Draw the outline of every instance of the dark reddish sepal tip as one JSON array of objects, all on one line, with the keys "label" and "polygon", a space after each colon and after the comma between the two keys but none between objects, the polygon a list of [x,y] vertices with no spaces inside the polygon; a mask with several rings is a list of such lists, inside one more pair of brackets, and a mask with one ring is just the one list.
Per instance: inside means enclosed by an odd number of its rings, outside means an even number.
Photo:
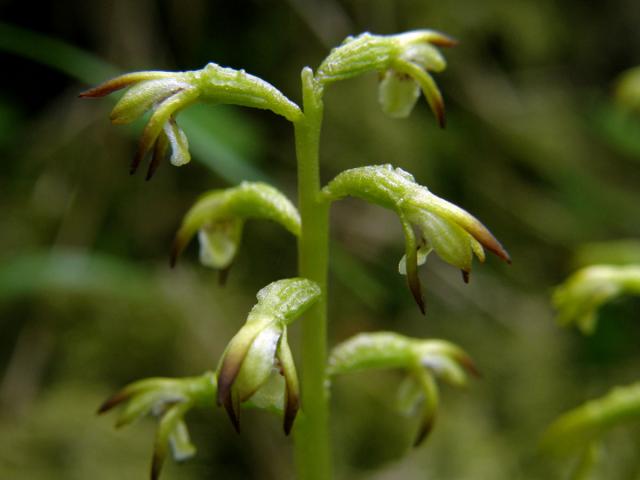
[{"label": "dark reddish sepal tip", "polygon": [[236,433],[240,433],[239,412],[236,411],[236,406],[233,400],[231,395],[224,399],[223,404],[226,411],[236,432]]},{"label": "dark reddish sepal tip", "polygon": [[421,424],[420,428],[417,433],[413,445],[414,448],[420,446],[432,431],[435,421],[435,417],[434,415]]},{"label": "dark reddish sepal tip", "polygon": [[218,271],[218,284],[223,287],[226,285],[232,265],[230,265]]},{"label": "dark reddish sepal tip", "polygon": [[482,378],[482,374],[478,368],[470,357],[466,355],[462,356],[464,357],[458,359],[458,360],[468,372],[478,378]]},{"label": "dark reddish sepal tip", "polygon": [[461,271],[463,280],[465,284],[468,284],[470,280],[470,271],[462,270]]},{"label": "dark reddish sepal tip", "polygon": [[297,413],[299,409],[299,399],[297,395],[290,393],[287,387],[287,399],[285,408],[284,417],[283,427],[285,435],[289,435],[292,429]]},{"label": "dark reddish sepal tip", "polygon": [[96,413],[99,415],[103,414],[107,412],[130,397],[130,394],[126,392],[120,391],[107,399],[98,409]]},{"label": "dark reddish sepal tip", "polygon": [[151,462],[150,477],[151,480],[156,480],[159,478],[162,468],[164,462],[164,458],[156,452],[154,451]]},{"label": "dark reddish sepal tip", "polygon": [[407,272],[407,282],[412,295],[422,314],[425,315],[426,313],[425,303],[423,298],[421,286],[420,281],[417,275],[417,272],[413,273]]},{"label": "dark reddish sepal tip", "polygon": [[178,258],[182,250],[182,248],[181,244],[178,240],[177,238],[176,238],[173,243],[171,249],[169,263],[171,268],[174,268],[176,266]]},{"label": "dark reddish sepal tip", "polygon": [[438,102],[434,107],[434,111],[438,124],[441,129],[444,129],[446,126],[446,115],[445,108],[443,103]]}]

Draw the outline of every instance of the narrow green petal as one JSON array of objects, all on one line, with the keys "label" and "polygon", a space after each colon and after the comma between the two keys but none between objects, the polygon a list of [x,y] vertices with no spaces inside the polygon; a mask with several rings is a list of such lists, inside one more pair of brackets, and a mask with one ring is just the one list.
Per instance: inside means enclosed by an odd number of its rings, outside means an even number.
[{"label": "narrow green petal", "polygon": [[140,162],[151,149],[164,127],[171,117],[176,114],[178,110],[184,108],[196,100],[199,94],[196,89],[189,89],[180,91],[169,97],[159,104],[150,118],[143,132],[139,142],[138,150],[131,167],[131,173],[135,173]]},{"label": "narrow green petal", "polygon": [[431,76],[420,66],[414,63],[402,59],[398,59],[392,63],[394,69],[410,76],[419,84],[426,99],[432,111],[436,117],[440,126],[444,128],[446,122],[444,101],[439,89]]},{"label": "narrow green petal", "polygon": [[111,121],[115,124],[124,124],[129,123],[137,119],[154,106],[161,103],[169,97],[180,91],[190,88],[188,84],[172,78],[167,78],[141,82],[132,86],[117,103],[111,113]]},{"label": "narrow green petal", "polygon": [[205,225],[198,233],[198,237],[200,248],[200,252],[199,259],[202,264],[211,268],[222,269],[228,268],[232,263],[235,258],[240,244],[244,222],[242,220],[234,219],[232,220],[222,220]]},{"label": "narrow green petal", "polygon": [[109,80],[95,87],[80,93],[80,98],[91,98],[102,97],[121,89],[135,84],[139,82],[160,79],[170,79],[175,77],[176,73],[172,72],[158,71],[143,71],[124,74]]},{"label": "narrow green petal", "polygon": [[151,465],[151,480],[157,480],[160,474],[163,464],[168,452],[170,437],[176,428],[182,421],[184,414],[191,406],[188,402],[184,402],[175,405],[166,411],[166,412],[161,418],[156,432],[153,455]]},{"label": "narrow green petal", "polygon": [[414,372],[415,377],[423,392],[424,398],[422,408],[420,425],[414,441],[414,446],[418,446],[424,441],[431,431],[434,425],[439,401],[439,395],[437,386],[433,377],[430,373],[423,369],[418,368]]},{"label": "narrow green petal", "polygon": [[239,401],[243,402],[250,398],[264,383],[268,378],[272,371],[275,365],[276,351],[278,347],[278,343],[282,334],[282,329],[276,326],[272,326],[261,331],[254,339],[242,362],[239,372],[231,388],[237,390]]},{"label": "narrow green petal", "polygon": [[410,291],[420,310],[423,315],[425,314],[425,305],[422,292],[421,285],[417,269],[418,265],[417,252],[418,254],[418,248],[413,227],[402,215],[401,220],[405,238],[405,261],[407,281]]},{"label": "narrow green petal", "polygon": [[170,161],[173,166],[181,166],[190,162],[191,158],[190,156],[188,140],[185,133],[177,124],[176,120],[172,116],[164,127],[164,131],[171,145],[171,152]]},{"label": "narrow green petal", "polygon": [[384,72],[378,87],[378,100],[384,113],[393,118],[407,118],[413,109],[420,94],[420,89],[417,83],[410,77],[406,75],[398,73],[391,69]]},{"label": "narrow green petal", "polygon": [[290,432],[300,406],[300,390],[298,378],[292,353],[288,344],[287,333],[285,328],[279,344],[277,354],[285,381],[286,388],[285,395],[284,415],[283,424],[284,431],[287,436]]},{"label": "narrow green petal", "polygon": [[453,222],[425,211],[418,216],[411,219],[421,231],[428,243],[443,260],[467,272],[471,271],[472,257],[472,247],[471,242],[474,238],[462,228]]}]

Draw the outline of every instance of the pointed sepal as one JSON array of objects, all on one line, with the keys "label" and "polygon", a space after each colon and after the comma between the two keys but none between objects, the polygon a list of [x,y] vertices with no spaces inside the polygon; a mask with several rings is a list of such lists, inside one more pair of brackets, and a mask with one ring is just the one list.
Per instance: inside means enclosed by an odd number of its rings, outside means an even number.
[{"label": "pointed sepal", "polygon": [[299,407],[299,386],[292,354],[287,341],[287,326],[301,315],[317,301],[321,293],[319,287],[312,281],[301,278],[292,278],[273,282],[259,291],[257,295],[258,302],[250,312],[245,324],[229,343],[220,361],[218,369],[218,404],[224,406],[236,431],[240,429],[240,406],[250,401],[272,379],[274,370],[278,372],[285,378],[282,386],[284,425],[285,433],[289,434]]},{"label": "pointed sepal", "polygon": [[[394,168],[390,165],[378,165],[361,167],[347,170],[338,175],[322,189],[323,193],[328,200],[333,201],[348,196],[358,197],[396,212],[400,219],[405,237],[405,256],[400,265],[400,270],[406,272],[410,290],[420,309],[424,312],[419,280],[417,274],[417,265],[423,263],[428,253],[433,250],[445,261],[463,271],[463,281],[468,282],[474,255],[481,261],[485,260],[483,247],[494,253],[500,258],[510,263],[509,255],[500,243],[482,223],[466,211],[430,192],[428,188],[417,183],[412,175],[398,168]],[[420,233],[419,237],[415,236],[416,231]]]}]

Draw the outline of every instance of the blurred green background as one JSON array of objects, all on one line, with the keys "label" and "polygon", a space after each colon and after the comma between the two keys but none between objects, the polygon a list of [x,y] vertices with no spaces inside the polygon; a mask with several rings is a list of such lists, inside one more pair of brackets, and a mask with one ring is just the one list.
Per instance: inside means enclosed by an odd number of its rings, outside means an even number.
[{"label": "blurred green background", "polygon": [[[323,179],[328,180],[344,168],[389,162],[412,172],[420,183],[479,217],[510,251],[514,265],[506,266],[493,257],[475,268],[469,286],[462,283],[459,273],[433,256],[421,271],[428,305],[427,318],[421,317],[396,267],[404,246],[400,225],[390,213],[355,200],[336,203],[332,212],[331,343],[358,332],[391,329],[407,335],[445,338],[466,348],[484,373],[464,391],[443,388],[440,414],[431,438],[419,449],[410,449],[416,421],[398,414],[393,393],[402,378],[397,372],[374,372],[337,379],[332,390],[333,434],[337,479],[521,479],[562,478],[569,463],[542,457],[536,449],[543,428],[560,413],[617,385],[639,379],[640,301],[624,298],[603,308],[596,334],[588,338],[555,325],[549,294],[584,259],[573,255],[585,243],[640,237],[640,120],[621,111],[612,101],[612,84],[619,73],[640,63],[640,3],[635,0],[613,0],[609,2],[474,0],[430,1],[297,0],[275,1],[69,1],[0,2],[0,449],[0,479],[146,479],[155,422],[149,419],[121,431],[93,413],[103,399],[125,383],[147,376],[185,376],[214,368],[226,343],[243,322],[258,289],[274,280],[295,275],[295,239],[268,222],[248,223],[241,254],[224,289],[217,285],[215,273],[200,266],[193,245],[175,270],[168,269],[168,250],[183,213],[201,192],[250,179],[268,179],[294,199],[296,186],[292,128],[268,112],[225,107],[194,107],[179,117],[192,145],[193,163],[179,170],[163,164],[151,182],[127,175],[141,123],[129,128],[109,125],[110,100],[80,101],[77,92],[120,71],[152,69],[196,69],[211,61],[259,75],[299,103],[299,72],[304,65],[314,66],[347,35],[366,30],[383,34],[430,26],[459,38],[461,45],[445,52],[450,68],[436,77],[447,103],[448,127],[440,132],[423,99],[407,121],[387,119],[377,105],[376,75],[334,85],[328,90],[322,144]],[[219,408],[187,416],[199,454],[181,467],[167,461],[164,479],[292,479],[291,439],[283,437],[278,417],[248,411],[239,437]],[[629,426],[608,434],[598,479],[640,479],[640,428]]]}]

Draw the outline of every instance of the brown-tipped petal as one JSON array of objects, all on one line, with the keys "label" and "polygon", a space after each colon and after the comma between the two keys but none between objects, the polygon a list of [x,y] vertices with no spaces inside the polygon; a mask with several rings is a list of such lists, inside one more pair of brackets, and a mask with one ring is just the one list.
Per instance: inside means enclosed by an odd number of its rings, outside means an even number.
[{"label": "brown-tipped petal", "polygon": [[[427,200],[427,209],[439,216],[447,218],[456,223],[470,234],[480,244],[506,262],[511,264],[511,259],[508,253],[500,243],[484,225],[475,217],[465,210],[441,198],[434,195],[430,192],[423,192]],[[471,244],[472,249],[477,252],[477,247]]]},{"label": "brown-tipped petal", "polygon": [[285,379],[285,398],[283,427],[285,435],[289,435],[298,412],[300,405],[300,396],[298,379],[292,353],[288,344],[287,337],[287,332],[285,328],[281,337],[277,355],[279,362],[281,372]]},{"label": "brown-tipped petal", "polygon": [[178,232],[175,237],[171,247],[170,258],[170,267],[174,268],[177,262],[178,258],[188,243],[191,237],[186,237],[182,235]]},{"label": "brown-tipped petal", "polygon": [[234,265],[230,263],[230,265],[226,267],[219,270],[218,275],[218,284],[221,286],[225,286],[232,266]]},{"label": "brown-tipped petal", "polygon": [[464,283],[468,284],[470,280],[470,271],[465,270],[461,270],[462,276]]},{"label": "brown-tipped petal", "polygon": [[233,424],[237,431],[239,431],[239,400],[238,395],[234,393],[232,387],[239,373],[243,363],[252,344],[259,331],[258,327],[253,328],[245,325],[233,338],[229,344],[223,358],[222,363],[219,368],[217,380],[218,389],[217,394],[217,404],[225,407]]},{"label": "brown-tipped petal", "polygon": [[477,367],[474,361],[466,354],[462,354],[455,359],[464,367],[466,371],[478,378],[482,378],[482,374]]},{"label": "brown-tipped petal", "polygon": [[166,457],[166,451],[164,454],[160,453],[156,450],[154,450],[152,457],[150,472],[150,480],[158,480]]},{"label": "brown-tipped petal", "polygon": [[408,285],[413,297],[421,312],[424,316],[426,313],[426,308],[424,300],[422,293],[421,283],[417,272],[417,268],[413,271],[407,267],[407,281]]},{"label": "brown-tipped petal", "polygon": [[230,391],[228,396],[223,400],[223,405],[227,413],[236,432],[240,434],[240,422],[239,420],[240,408],[238,395],[234,392]]},{"label": "brown-tipped petal", "polygon": [[152,178],[161,162],[165,158],[167,151],[169,143],[167,138],[165,134],[161,133],[155,144],[151,161],[148,168],[147,174],[145,180],[148,181]]},{"label": "brown-tipped petal", "polygon": [[422,314],[424,315],[426,311],[419,277],[417,267],[417,252],[418,248],[416,242],[415,233],[411,224],[406,219],[401,218],[402,225],[405,236],[405,255],[407,283],[414,299],[416,302]]},{"label": "brown-tipped petal", "polygon": [[109,80],[95,87],[84,91],[79,94],[79,98],[96,98],[105,96],[118,90],[122,89],[139,82],[149,80],[163,78],[169,78],[175,75],[170,72],[151,72],[136,72],[122,75]]},{"label": "brown-tipped petal", "polygon": [[475,230],[469,230],[469,233],[488,250],[496,255],[507,263],[511,265],[511,259],[509,254],[503,247],[500,243],[484,226],[480,225],[483,228]]},{"label": "brown-tipped petal", "polygon": [[247,348],[242,356],[229,353],[225,356],[218,375],[217,405],[225,405],[230,403],[231,393],[231,388],[239,372],[246,354]]},{"label": "brown-tipped petal", "polygon": [[136,172],[143,158],[146,154],[146,150],[143,149],[142,146],[139,146],[138,149],[131,162],[129,172],[130,175],[134,175]]},{"label": "brown-tipped petal", "polygon": [[286,402],[285,406],[283,427],[285,435],[289,435],[293,426],[300,405],[299,394],[295,393],[287,386],[286,391]]},{"label": "brown-tipped petal", "polygon": [[435,82],[429,73],[426,72],[421,66],[409,61],[401,59],[397,59],[393,64],[393,68],[398,71],[406,74],[410,76],[419,84],[426,99],[437,120],[440,127],[444,128],[446,124],[445,110],[444,101],[440,92]]},{"label": "brown-tipped petal", "polygon": [[135,173],[141,161],[147,154],[151,150],[163,129],[165,124],[177,110],[184,107],[197,97],[198,93],[195,89],[186,89],[176,93],[160,103],[150,118],[141,136],[137,152],[131,166],[131,174]]},{"label": "brown-tipped petal", "polygon": [[118,392],[107,399],[98,409],[96,413],[99,415],[103,414],[107,412],[116,406],[130,398],[133,393],[125,389]]},{"label": "brown-tipped petal", "polygon": [[160,474],[164,461],[167,456],[169,448],[169,438],[172,432],[183,417],[184,413],[190,408],[190,404],[186,402],[182,403],[174,403],[168,406],[164,412],[159,415],[161,415],[155,437],[154,444],[154,449],[152,457],[150,476],[152,480],[157,480]]},{"label": "brown-tipped petal", "polygon": [[431,432],[435,423],[435,415],[431,415],[424,418],[419,427],[418,431],[414,440],[413,446],[414,448],[420,446],[423,442],[428,436]]},{"label": "brown-tipped petal", "polygon": [[428,42],[435,46],[442,47],[453,47],[459,44],[458,40],[450,36],[443,34],[439,32],[432,32],[429,36]]}]

